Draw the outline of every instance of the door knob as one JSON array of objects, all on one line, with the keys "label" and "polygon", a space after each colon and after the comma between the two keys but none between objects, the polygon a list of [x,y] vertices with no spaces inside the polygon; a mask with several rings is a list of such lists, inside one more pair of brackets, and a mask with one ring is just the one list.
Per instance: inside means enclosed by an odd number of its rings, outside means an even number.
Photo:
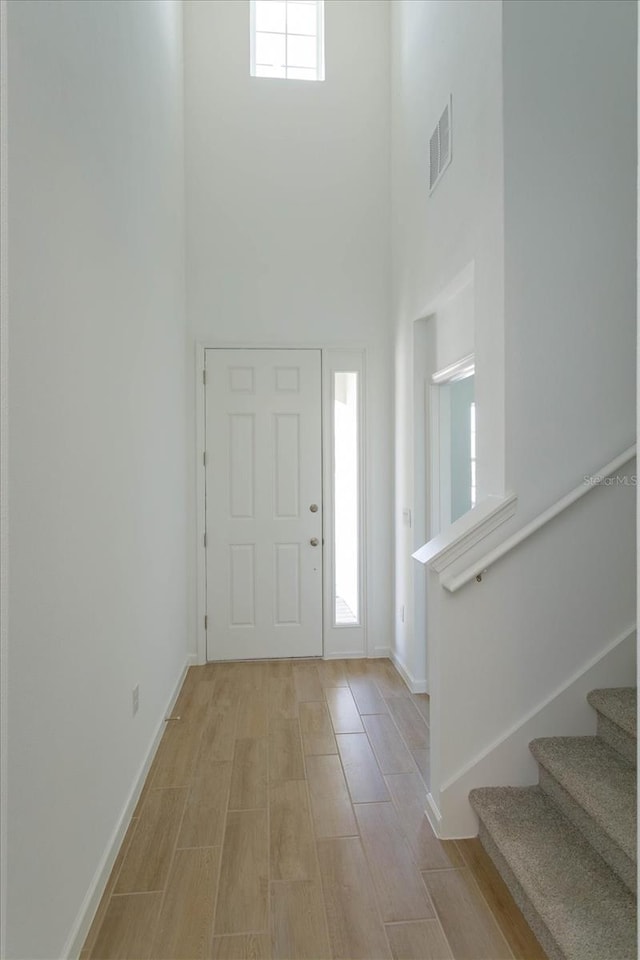
[{"label": "door knob", "polygon": [[310,506],[310,512],[315,513],[318,511],[318,505],[314,503],[313,502]]},{"label": "door knob", "polygon": [[310,539],[310,544],[314,547],[318,546],[319,542],[318,538],[314,537]]}]

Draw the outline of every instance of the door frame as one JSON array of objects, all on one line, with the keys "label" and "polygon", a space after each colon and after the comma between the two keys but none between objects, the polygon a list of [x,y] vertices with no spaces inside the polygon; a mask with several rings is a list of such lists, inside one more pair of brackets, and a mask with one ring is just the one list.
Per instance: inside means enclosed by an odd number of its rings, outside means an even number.
[{"label": "door frame", "polygon": [[[323,527],[322,630],[324,659],[367,657],[373,655],[368,646],[367,615],[367,521],[368,512],[366,455],[367,443],[366,401],[366,348],[360,344],[297,343],[247,343],[211,341],[196,341],[195,346],[195,481],[196,503],[195,517],[196,625],[196,659],[199,664],[207,664],[207,634],[205,623],[207,608],[207,571],[204,538],[206,519],[206,484],[203,454],[206,448],[206,388],[203,376],[206,350],[308,350],[321,351],[321,415]],[[333,553],[333,510],[331,472],[333,435],[331,415],[332,392],[330,382],[331,372],[355,369],[359,375],[359,456],[360,460],[359,493],[360,565],[359,570],[361,605],[360,624],[334,626],[332,617]]]}]

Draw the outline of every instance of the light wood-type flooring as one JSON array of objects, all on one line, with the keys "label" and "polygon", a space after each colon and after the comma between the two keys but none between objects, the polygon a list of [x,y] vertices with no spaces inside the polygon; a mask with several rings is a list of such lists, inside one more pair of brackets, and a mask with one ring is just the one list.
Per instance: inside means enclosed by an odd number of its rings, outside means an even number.
[{"label": "light wood-type flooring", "polygon": [[411,695],[389,660],[279,661],[212,664],[190,668],[173,713],[181,719],[169,721],[81,956],[82,960],[213,958],[224,960],[394,958],[398,960],[538,960],[545,956],[477,840],[439,842],[424,815],[429,759],[427,695]]}]

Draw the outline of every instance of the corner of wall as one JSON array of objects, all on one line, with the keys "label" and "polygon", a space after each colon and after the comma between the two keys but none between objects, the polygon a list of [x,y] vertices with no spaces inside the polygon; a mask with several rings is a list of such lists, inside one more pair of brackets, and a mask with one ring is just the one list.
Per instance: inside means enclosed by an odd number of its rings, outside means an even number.
[{"label": "corner of wall", "polygon": [[537,779],[537,765],[528,748],[529,742],[537,737],[594,735],[596,727],[596,717],[586,700],[587,693],[594,688],[632,684],[635,678],[636,636],[634,626],[612,641],[601,654],[584,665],[582,669],[520,721],[442,785],[439,800],[439,837],[448,839],[473,836],[477,835],[477,818],[468,801],[470,789],[487,786],[522,786],[535,783]]},{"label": "corner of wall", "polygon": [[105,850],[96,870],[62,953],[62,957],[74,960],[79,956],[94,918],[120,848],[165,729],[165,718],[171,714],[185,679],[188,670],[195,660],[194,655],[188,655],[167,704],[158,721],[153,737]]},{"label": "corner of wall", "polygon": [[6,957],[7,854],[7,760],[8,740],[7,736],[8,668],[8,505],[7,499],[8,481],[7,456],[8,432],[8,314],[7,281],[8,260],[7,183],[7,0],[0,0],[0,595],[1,599],[0,606],[0,956]]}]

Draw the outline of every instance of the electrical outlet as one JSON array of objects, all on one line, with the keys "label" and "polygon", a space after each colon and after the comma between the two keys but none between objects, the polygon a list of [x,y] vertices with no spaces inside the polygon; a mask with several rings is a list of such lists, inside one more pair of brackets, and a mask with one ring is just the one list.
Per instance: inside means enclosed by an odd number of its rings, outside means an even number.
[{"label": "electrical outlet", "polygon": [[137,713],[139,708],[139,686],[138,684],[133,688],[132,695],[132,711],[134,717]]}]

